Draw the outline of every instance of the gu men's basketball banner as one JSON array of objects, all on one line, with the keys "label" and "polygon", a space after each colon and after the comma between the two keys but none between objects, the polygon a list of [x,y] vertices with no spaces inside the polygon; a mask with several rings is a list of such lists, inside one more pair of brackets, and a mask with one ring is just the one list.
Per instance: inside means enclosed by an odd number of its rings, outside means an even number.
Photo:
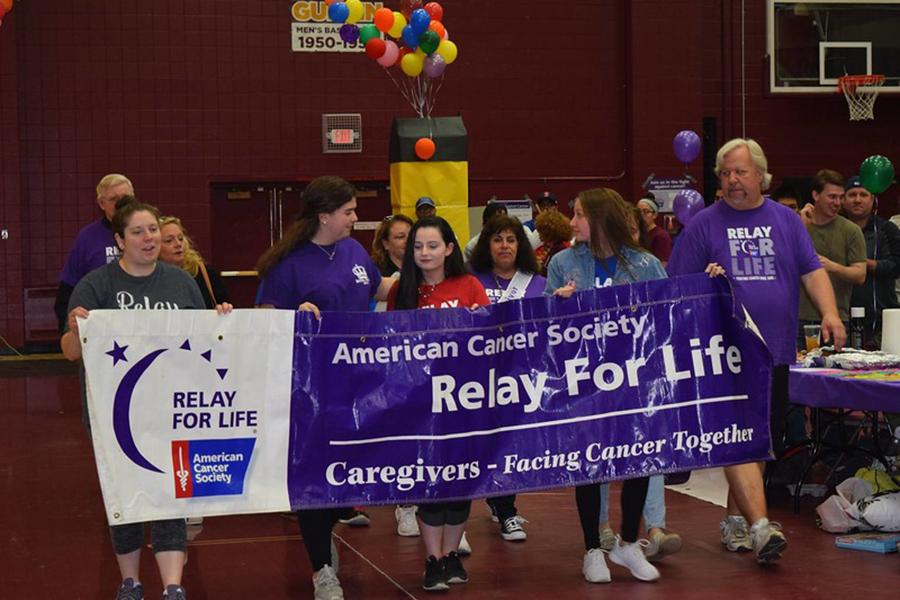
[{"label": "gu men's basketball banner", "polygon": [[587,291],[568,300],[541,298],[510,302],[477,309],[400,311],[388,313],[324,313],[319,322],[309,313],[270,310],[238,311],[224,317],[198,311],[95,311],[83,326],[96,454],[111,523],[175,516],[273,511],[301,507],[419,502],[440,499],[482,497],[764,459],[769,457],[768,402],[771,359],[763,343],[736,313],[727,279],[702,275]]}]

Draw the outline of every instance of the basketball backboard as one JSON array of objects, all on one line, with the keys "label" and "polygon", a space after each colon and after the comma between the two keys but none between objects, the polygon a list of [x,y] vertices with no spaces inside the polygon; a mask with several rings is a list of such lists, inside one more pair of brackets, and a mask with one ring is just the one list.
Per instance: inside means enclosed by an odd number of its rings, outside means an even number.
[{"label": "basketball backboard", "polygon": [[871,0],[867,1],[821,0],[814,2],[791,2],[776,0],[767,0],[767,34],[770,87],[771,93],[837,93],[837,78],[846,75],[884,74],[887,78],[880,93],[900,93],[900,0]]}]

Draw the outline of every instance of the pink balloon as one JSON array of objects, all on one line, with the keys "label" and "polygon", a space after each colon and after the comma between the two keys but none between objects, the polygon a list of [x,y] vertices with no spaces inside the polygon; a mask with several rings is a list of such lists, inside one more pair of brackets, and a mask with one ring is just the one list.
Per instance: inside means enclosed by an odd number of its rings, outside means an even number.
[{"label": "pink balloon", "polygon": [[444,32],[442,38],[442,40],[448,40],[449,38],[449,31],[445,26],[444,28]]},{"label": "pink balloon", "polygon": [[376,60],[382,67],[387,68],[391,67],[396,63],[399,56],[399,48],[395,42],[391,40],[385,40],[385,53]]}]

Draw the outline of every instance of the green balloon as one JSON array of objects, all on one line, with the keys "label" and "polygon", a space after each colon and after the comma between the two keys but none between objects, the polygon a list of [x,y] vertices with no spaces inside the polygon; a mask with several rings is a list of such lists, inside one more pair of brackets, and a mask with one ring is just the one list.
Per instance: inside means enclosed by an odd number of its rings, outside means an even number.
[{"label": "green balloon", "polygon": [[374,38],[380,37],[380,32],[374,24],[368,24],[360,27],[360,31],[359,40],[361,46],[365,46],[367,42]]},{"label": "green balloon", "polygon": [[887,157],[880,155],[872,155],[865,159],[860,166],[860,179],[863,186],[870,192],[875,195],[882,193],[892,184],[895,173],[894,168],[891,162]]},{"label": "green balloon", "polygon": [[435,52],[440,42],[440,36],[435,31],[427,30],[419,37],[419,46],[425,54],[431,54]]}]

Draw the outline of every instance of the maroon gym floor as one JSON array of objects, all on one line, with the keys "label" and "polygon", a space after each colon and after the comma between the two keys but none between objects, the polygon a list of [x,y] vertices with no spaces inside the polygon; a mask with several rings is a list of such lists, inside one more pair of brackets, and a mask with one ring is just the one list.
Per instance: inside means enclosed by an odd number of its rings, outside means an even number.
[{"label": "maroon gym floor", "polygon": [[[632,599],[727,598],[847,598],[892,597],[900,588],[900,554],[883,555],[835,549],[832,536],[815,528],[813,502],[804,502],[800,514],[794,514],[786,493],[772,498],[771,519],[782,522],[790,545],[784,559],[776,566],[760,568],[750,555],[735,555],[722,550],[718,538],[719,507],[667,490],[669,526],[686,540],[682,552],[657,563],[663,577],[656,583],[641,583],[613,564],[611,585],[588,584],[581,576],[582,541],[571,489],[520,496],[519,512],[528,519],[526,543],[503,541],[483,502],[475,502],[467,532],[474,554],[465,560],[471,582],[436,595],[420,589],[423,551],[420,539],[397,537],[392,508],[371,508],[372,526],[360,528],[335,527],[341,558],[339,575],[347,598],[518,598],[597,598],[614,596]],[[4,433],[0,441],[2,488],[3,575],[0,581],[0,598],[113,598],[119,578],[106,527],[97,477],[86,432],[81,423],[77,373],[66,363],[0,363],[0,412]],[[191,543],[184,584],[191,600],[312,598],[311,571],[294,521],[275,515],[208,518]],[[150,551],[144,554],[142,576],[148,598],[158,598],[161,590]],[[618,509],[613,509],[613,526],[617,523]]]}]

